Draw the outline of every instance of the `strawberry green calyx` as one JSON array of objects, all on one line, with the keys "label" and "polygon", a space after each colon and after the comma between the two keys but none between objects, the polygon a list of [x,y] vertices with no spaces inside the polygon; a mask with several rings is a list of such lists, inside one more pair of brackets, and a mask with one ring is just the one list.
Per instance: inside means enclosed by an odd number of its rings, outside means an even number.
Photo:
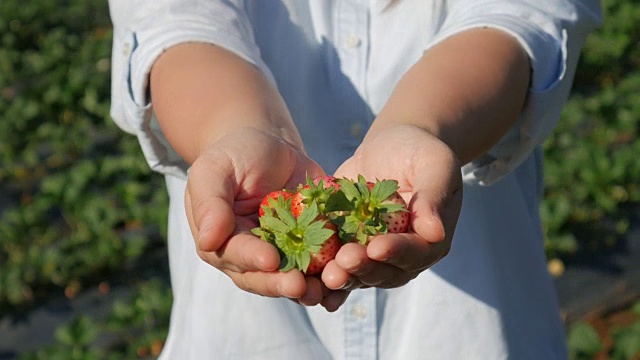
[{"label": "strawberry green calyx", "polygon": [[296,268],[306,272],[314,255],[320,252],[326,241],[336,234],[331,228],[331,224],[321,217],[316,204],[313,202],[304,209],[298,218],[294,217],[289,208],[278,203],[274,207],[275,213],[266,213],[260,220],[260,228],[253,229],[254,233],[277,247],[281,255],[280,271],[286,271]]},{"label": "strawberry green calyx", "polygon": [[264,215],[266,211],[272,211],[271,209],[275,206],[274,199],[277,203],[282,205],[286,204],[290,204],[293,193],[285,189],[282,190],[272,191],[263,198],[260,204],[259,211],[259,215],[260,217]]},{"label": "strawberry green calyx", "polygon": [[339,191],[339,187],[332,176],[325,175],[314,178],[307,176],[306,180],[306,184],[300,184],[295,195],[293,196],[292,205],[292,210],[295,217],[299,216],[303,209],[314,202],[318,205],[318,209],[321,214],[326,215],[325,207],[327,202]]},{"label": "strawberry green calyx", "polygon": [[[344,242],[356,241],[362,244],[367,244],[371,236],[388,233],[387,219],[389,214],[407,212],[406,205],[397,194],[399,188],[397,180],[379,180],[374,183],[367,182],[363,176],[359,176],[357,181],[342,179],[337,180],[342,192],[351,205],[345,216],[336,219],[335,223],[339,230],[339,236]],[[389,199],[399,199],[393,201]]]},{"label": "strawberry green calyx", "polygon": [[268,222],[267,218],[273,218],[276,214],[276,207],[289,208],[290,206],[292,193],[282,190],[280,191],[275,191],[270,193],[264,197],[260,205],[259,212],[259,217],[260,227],[257,227],[251,230],[253,234],[266,241],[273,243],[274,239],[272,232],[263,226],[263,223]]}]

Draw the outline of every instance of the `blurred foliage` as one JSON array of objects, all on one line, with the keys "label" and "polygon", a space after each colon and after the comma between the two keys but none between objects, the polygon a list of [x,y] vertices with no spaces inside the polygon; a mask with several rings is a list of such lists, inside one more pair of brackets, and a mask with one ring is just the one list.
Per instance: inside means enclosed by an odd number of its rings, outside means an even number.
[{"label": "blurred foliage", "polygon": [[[59,359],[132,358],[140,348],[158,347],[166,333],[171,297],[167,283],[153,281],[154,276],[166,277],[166,266],[154,272],[139,264],[149,262],[149,254],[164,248],[168,199],[162,177],[151,172],[142,155],[136,138],[123,133],[109,120],[110,64],[112,31],[106,1],[81,0],[29,1],[2,0],[0,4],[0,190],[0,318],[16,316],[52,299],[63,298],[73,299],[78,293],[104,282],[131,287],[140,294],[132,303],[116,302],[108,320],[83,316],[61,326],[55,333],[55,344],[26,358]],[[121,346],[108,353],[92,345],[109,331]]]},{"label": "blurred foliage", "polygon": [[[57,360],[134,359],[138,358],[157,357],[162,349],[167,333],[167,328],[172,301],[171,293],[166,283],[158,280],[149,280],[134,288],[134,293],[125,300],[117,300],[114,304],[111,314],[105,319],[97,320],[84,314],[78,315],[68,323],[60,326],[54,333],[55,342],[36,351],[31,353],[22,354],[21,360]],[[111,341],[104,341],[105,337]]]},{"label": "blurred foliage", "polygon": [[604,24],[587,39],[576,74],[573,92],[563,112],[561,121],[553,134],[544,146],[546,162],[545,195],[541,210],[546,236],[546,250],[549,257],[561,257],[569,260],[577,252],[601,252],[617,245],[621,235],[625,234],[629,226],[631,204],[637,204],[640,199],[640,163],[637,159],[640,149],[639,131],[640,111],[640,0],[604,0],[602,4],[605,16]]},{"label": "blurred foliage", "polygon": [[[74,299],[76,294],[106,283],[133,289],[130,298],[114,302],[108,317],[81,315],[57,328],[54,342],[32,353],[21,355],[25,359],[111,359],[156,357],[166,336],[171,300],[165,267],[150,263],[151,254],[164,253],[167,209],[167,198],[162,177],[151,172],[143,158],[136,138],[123,133],[109,120],[111,30],[106,0],[35,0],[31,1],[1,0],[0,11],[0,319],[28,311],[56,297]],[[596,251],[614,246],[629,226],[629,204],[638,204],[640,177],[638,126],[640,114],[640,7],[637,0],[604,0],[605,23],[587,40],[576,76],[574,90],[557,129],[543,147],[547,158],[545,198],[541,208],[548,257],[569,259],[582,250]],[[602,351],[602,342],[588,324],[579,323],[570,331],[569,344],[576,359]],[[637,347],[638,326],[616,330],[612,335],[620,345],[612,348],[611,355],[622,359]]]},{"label": "blurred foliage", "polygon": [[[640,359],[640,300],[631,307],[629,316],[632,317],[628,324],[622,325],[615,325],[606,330],[604,334],[600,334],[592,324],[585,320],[574,323],[569,330],[568,339],[568,343],[570,354],[572,360],[608,359],[615,360],[629,360]],[[608,340],[606,345],[604,339]]]}]

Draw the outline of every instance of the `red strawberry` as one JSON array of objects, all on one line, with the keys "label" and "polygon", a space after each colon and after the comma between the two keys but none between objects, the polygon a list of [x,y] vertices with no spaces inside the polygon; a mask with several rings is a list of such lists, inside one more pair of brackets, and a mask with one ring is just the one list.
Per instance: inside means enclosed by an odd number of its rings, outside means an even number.
[{"label": "red strawberry", "polygon": [[364,177],[359,176],[357,181],[346,179],[337,180],[344,195],[351,205],[347,214],[334,220],[339,229],[339,236],[344,242],[355,241],[366,245],[372,236],[380,234],[407,232],[409,225],[409,214],[406,203],[398,193],[398,183],[394,180],[379,180],[374,183],[365,181]]},{"label": "red strawberry", "polygon": [[286,190],[277,190],[279,191],[274,191],[266,195],[262,200],[260,204],[259,211],[259,215],[260,217],[264,216],[265,210],[271,208],[270,199],[277,201],[275,202],[281,201],[285,202],[290,199],[293,195],[292,193]]},{"label": "red strawberry", "polygon": [[313,179],[307,178],[307,183],[304,185],[300,185],[297,192],[293,196],[291,204],[291,209],[294,216],[298,217],[302,212],[310,203],[314,202],[318,205],[320,214],[325,214],[325,206],[330,197],[338,191],[339,187],[334,176],[324,175]]},{"label": "red strawberry", "polygon": [[259,217],[260,227],[253,229],[252,232],[277,247],[281,255],[280,271],[286,271],[296,268],[309,275],[319,274],[330,260],[334,258],[341,244],[336,232],[335,226],[319,213],[317,204],[313,202],[302,211],[298,217],[294,217],[289,204],[270,200],[269,202],[273,211],[265,211],[263,216]]}]

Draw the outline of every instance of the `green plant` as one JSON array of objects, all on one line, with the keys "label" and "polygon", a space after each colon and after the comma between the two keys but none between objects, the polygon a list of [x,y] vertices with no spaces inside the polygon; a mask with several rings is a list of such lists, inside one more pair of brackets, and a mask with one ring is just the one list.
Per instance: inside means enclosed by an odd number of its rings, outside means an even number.
[{"label": "green plant", "polygon": [[172,300],[171,292],[167,284],[157,278],[142,282],[135,287],[135,291],[127,298],[118,300],[113,304],[110,314],[105,318],[97,319],[84,315],[78,315],[69,323],[60,325],[56,330],[54,343],[32,352],[20,355],[22,360],[42,360],[46,359],[77,360],[124,359],[152,356],[157,356],[162,348],[166,337]]},{"label": "green plant", "polygon": [[576,360],[585,359],[592,359],[603,347],[602,341],[594,328],[586,322],[581,321],[573,325],[568,336],[568,345],[572,359]]},{"label": "green plant", "polygon": [[640,202],[640,164],[637,160],[637,155],[640,151],[639,129],[640,117],[640,49],[637,45],[640,41],[640,10],[635,1],[623,0],[603,0],[605,20],[601,28],[588,37],[576,75],[575,86],[558,126],[544,147],[546,162],[546,183],[544,200],[541,209],[546,236],[546,247],[549,257],[563,256],[569,257],[578,250],[593,251],[605,249],[614,245],[618,239],[629,227],[629,209],[624,205]]},{"label": "green plant", "polygon": [[50,296],[50,292],[97,282],[109,274],[125,269],[151,248],[164,245],[161,235],[165,231],[167,199],[160,176],[151,172],[143,158],[135,138],[124,134],[109,119],[111,31],[106,1],[75,0],[71,1],[0,2],[0,185],[6,198],[0,208],[0,317],[10,306],[24,307]]},{"label": "green plant", "polygon": [[[126,135],[109,120],[110,64],[112,32],[106,0],[0,0],[0,318],[15,316],[53,298],[65,296],[70,299],[103,280],[131,288],[132,298],[116,302],[108,319],[81,316],[57,330],[54,343],[24,357],[28,359],[82,358],[112,359],[153,357],[161,347],[168,325],[171,297],[166,281],[148,280],[156,276],[167,277],[166,268],[149,263],[150,254],[164,254],[167,200],[162,177],[149,170],[135,137]],[[628,204],[638,203],[640,196],[639,128],[640,108],[640,8],[638,0],[602,0],[605,17],[604,25],[588,37],[576,75],[574,90],[555,132],[544,146],[546,161],[545,199],[541,207],[548,257],[570,258],[577,250],[599,250],[613,246],[629,225]],[[568,343],[577,356],[588,357],[604,345],[584,323],[571,329]],[[612,357],[625,358],[637,348],[638,324],[612,330]],[[105,344],[104,338],[116,339]]]},{"label": "green plant", "polygon": [[628,326],[614,328],[611,335],[613,339],[613,348],[611,352],[611,358],[615,360],[637,359],[640,358],[640,302],[636,302],[631,311],[636,315],[637,320]]},{"label": "green plant", "polygon": [[82,315],[75,318],[68,324],[58,327],[55,332],[56,344],[47,348],[44,348],[32,354],[28,354],[21,356],[22,360],[95,360],[103,357],[103,352],[91,346],[98,334],[95,322],[91,318]]},{"label": "green plant", "polygon": [[[143,157],[136,138],[123,133],[109,118],[110,66],[112,32],[106,0],[40,0],[25,2],[8,0],[0,2],[0,318],[17,317],[42,303],[64,296],[70,299],[104,281],[131,287],[136,291],[154,272],[142,266],[149,263],[149,257],[165,245],[167,198],[162,177],[150,170]],[[155,333],[160,338],[167,327],[167,321],[155,321],[153,331],[139,331],[128,337],[118,349],[112,351],[96,345],[110,330],[98,319],[81,316],[56,330],[55,345],[25,356],[29,358],[80,359],[107,358],[114,354],[131,353],[127,348]],[[159,319],[168,318],[169,308],[162,306],[147,316]],[[159,293],[161,288],[143,285],[141,291]],[[164,285],[162,294],[166,306],[168,287]],[[166,267],[158,267],[155,272],[165,275]]]},{"label": "green plant", "polygon": [[[614,360],[628,360],[640,358],[640,302],[636,302],[630,309],[635,318],[629,325],[618,326],[614,326],[602,337],[590,323],[586,321],[579,321],[575,323],[570,327],[568,337],[568,346],[572,360],[589,359],[593,359],[599,356]],[[606,341],[603,337],[609,337],[612,341],[610,345],[605,346]]]}]

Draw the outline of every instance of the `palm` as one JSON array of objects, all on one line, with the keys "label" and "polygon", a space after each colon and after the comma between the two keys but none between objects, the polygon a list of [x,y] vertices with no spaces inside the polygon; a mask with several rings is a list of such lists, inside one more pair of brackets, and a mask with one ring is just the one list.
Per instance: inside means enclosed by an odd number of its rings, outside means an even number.
[{"label": "palm", "polygon": [[412,127],[397,127],[378,134],[369,134],[355,154],[337,170],[336,176],[352,178],[362,175],[369,179],[393,179],[398,181],[401,195],[409,205],[412,230],[407,234],[391,234],[375,237],[366,248],[355,244],[348,244],[341,249],[332,265],[323,273],[323,279],[329,288],[342,287],[345,282],[355,287],[371,286],[386,287],[398,287],[409,281],[444,256],[448,251],[460,209],[462,186],[459,165],[450,149],[430,134]]},{"label": "palm", "polygon": [[313,176],[323,173],[321,168],[300,150],[277,136],[255,130],[246,129],[224,137],[200,155],[192,165],[185,195],[187,215],[200,257],[226,274],[242,289],[267,296],[282,296],[296,298],[312,298],[309,302],[318,303],[322,297],[319,282],[309,281],[298,271],[278,272],[279,258],[277,250],[271,245],[252,235],[249,230],[256,225],[257,208],[263,196],[274,190],[292,187],[304,180],[306,174]]}]

